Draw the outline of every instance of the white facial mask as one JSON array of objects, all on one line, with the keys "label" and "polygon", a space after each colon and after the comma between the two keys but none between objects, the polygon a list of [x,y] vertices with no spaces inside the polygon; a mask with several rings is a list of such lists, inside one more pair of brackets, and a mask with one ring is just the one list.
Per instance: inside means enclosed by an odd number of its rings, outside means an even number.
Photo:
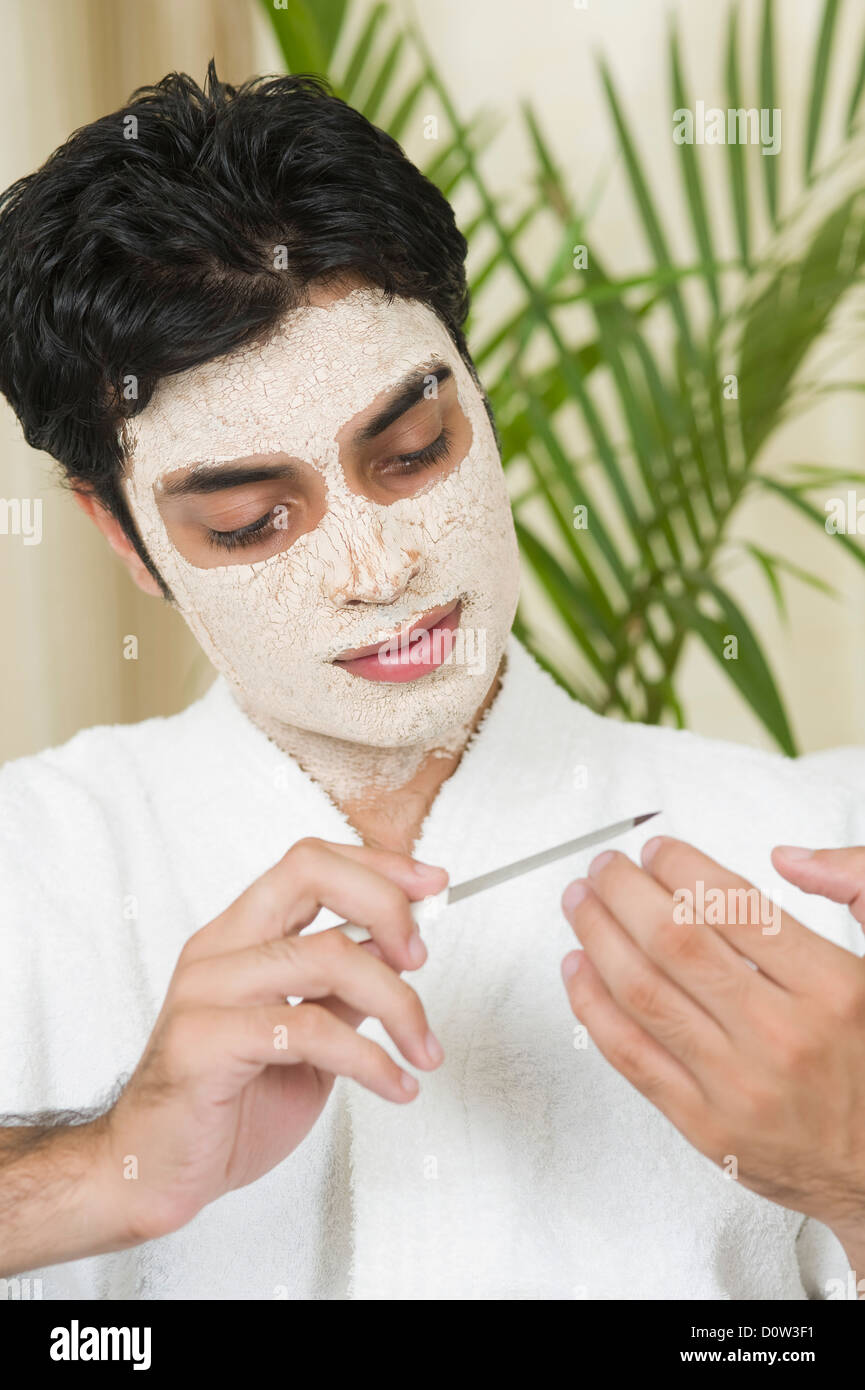
[{"label": "white facial mask", "polygon": [[[449,746],[455,731],[467,728],[496,676],[516,607],[519,583],[517,546],[501,463],[481,395],[442,323],[423,303],[396,298],[389,304],[377,289],[362,288],[322,307],[308,306],[290,313],[267,341],[160,382],[151,402],[126,431],[132,453],[124,488],[144,543],[193,633],[216,668],[226,676],[244,709],[273,737],[291,750],[293,729],[373,748]],[[155,499],[160,478],[176,469],[277,452],[303,460],[323,474],[327,507],[317,526],[265,561],[199,568],[182,556],[170,539]],[[383,392],[432,358],[449,365],[454,375],[460,405],[472,428],[470,448],[459,464],[416,494],[383,505],[350,491],[339,460],[338,431]],[[486,663],[452,661],[416,680],[403,683],[370,682],[331,663],[340,652],[385,642],[405,624],[461,598],[461,628],[484,633]]]}]

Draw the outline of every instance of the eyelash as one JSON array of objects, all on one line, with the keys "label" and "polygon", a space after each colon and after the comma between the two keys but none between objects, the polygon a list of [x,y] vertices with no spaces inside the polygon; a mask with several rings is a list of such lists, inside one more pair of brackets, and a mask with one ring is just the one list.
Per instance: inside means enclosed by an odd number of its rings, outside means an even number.
[{"label": "eyelash", "polygon": [[[270,511],[261,518],[245,527],[232,531],[223,532],[209,529],[208,538],[210,544],[217,548],[229,551],[253,544],[266,534],[271,516]],[[397,456],[394,461],[409,465],[401,471],[407,475],[432,466],[447,453],[450,443],[450,431],[444,426],[439,436],[424,448],[409,454]]]}]

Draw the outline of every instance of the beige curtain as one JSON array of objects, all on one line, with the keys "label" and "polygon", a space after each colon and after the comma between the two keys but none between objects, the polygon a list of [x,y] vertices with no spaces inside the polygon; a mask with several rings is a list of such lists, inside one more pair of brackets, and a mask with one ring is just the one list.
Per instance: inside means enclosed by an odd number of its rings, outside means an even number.
[{"label": "beige curtain", "polygon": [[[140,594],[103,540],[60,486],[51,459],[26,447],[12,412],[0,397],[0,500],[42,501],[42,540],[29,546],[20,535],[0,534],[0,628],[2,632],[3,678],[0,761],[64,741],[82,727],[176,712],[207,686],[212,672],[181,620],[162,602]],[[0,181],[3,187],[38,166],[75,128],[121,106],[135,87],[154,81],[175,68],[202,79],[211,55],[224,79],[237,83],[255,72],[280,70],[264,17],[250,0],[45,0],[36,6],[23,0],[0,0],[0,29],[5,37],[0,62]],[[124,658],[129,635],[138,638],[138,660]]]}]

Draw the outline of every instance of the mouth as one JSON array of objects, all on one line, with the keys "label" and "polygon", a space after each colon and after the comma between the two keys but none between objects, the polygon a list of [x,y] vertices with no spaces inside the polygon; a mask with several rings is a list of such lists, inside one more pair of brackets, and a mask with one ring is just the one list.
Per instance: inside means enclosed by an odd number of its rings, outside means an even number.
[{"label": "mouth", "polygon": [[334,665],[364,679],[382,682],[401,683],[418,679],[437,669],[447,661],[453,648],[454,634],[459,625],[461,614],[461,600],[456,600],[452,604],[432,609],[384,641],[368,647],[346,651],[333,660]]}]

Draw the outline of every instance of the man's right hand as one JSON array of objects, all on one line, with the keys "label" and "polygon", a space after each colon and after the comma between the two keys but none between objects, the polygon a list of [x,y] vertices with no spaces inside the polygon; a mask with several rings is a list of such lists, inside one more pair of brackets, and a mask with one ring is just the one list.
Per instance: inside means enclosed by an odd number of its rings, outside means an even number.
[{"label": "man's right hand", "polygon": [[[443,1060],[417,993],[399,976],[422,965],[427,955],[410,913],[410,903],[443,890],[447,872],[420,865],[405,855],[304,839],[219,915],[189,938],[181,952],[161,1010],[139,1064],[113,1108],[94,1123],[47,1133],[33,1150],[29,1131],[20,1131],[20,1143],[31,1143],[27,1187],[49,1195],[35,1170],[42,1152],[48,1166],[52,1139],[69,1156],[66,1170],[90,1174],[100,1207],[99,1220],[79,1202],[65,1237],[55,1225],[56,1244],[21,1240],[17,1221],[9,1233],[17,1270],[137,1244],[176,1231],[219,1196],[256,1180],[293,1152],[316,1122],[338,1075],[347,1076],[387,1100],[404,1105],[416,1096],[419,1084],[383,1048],[355,1031],[364,1017],[377,1017],[403,1056],[415,1067],[431,1070]],[[367,929],[373,939],[357,944],[334,928],[300,936],[324,907]],[[11,1171],[28,1163],[24,1151],[16,1164],[17,1130],[1,1130],[0,1154]]]},{"label": "man's right hand", "polygon": [[[369,1015],[378,1018],[404,1057],[415,1067],[433,1070],[443,1058],[417,994],[399,975],[422,965],[427,955],[410,913],[410,902],[444,889],[448,876],[399,854],[305,839],[299,842],[220,915],[186,941],[141,1062],[108,1117],[103,1133],[113,1195],[135,1235],[147,1239],[178,1229],[213,1200],[264,1175],[298,1146],[322,1112],[337,1075],[349,1077],[385,1099],[404,1105],[415,1097],[419,1085],[381,1046],[357,1034],[357,1025]],[[372,941],[356,944],[334,928],[300,936],[324,906],[370,931]],[[300,1004],[288,1005],[285,996],[302,997]]]}]

